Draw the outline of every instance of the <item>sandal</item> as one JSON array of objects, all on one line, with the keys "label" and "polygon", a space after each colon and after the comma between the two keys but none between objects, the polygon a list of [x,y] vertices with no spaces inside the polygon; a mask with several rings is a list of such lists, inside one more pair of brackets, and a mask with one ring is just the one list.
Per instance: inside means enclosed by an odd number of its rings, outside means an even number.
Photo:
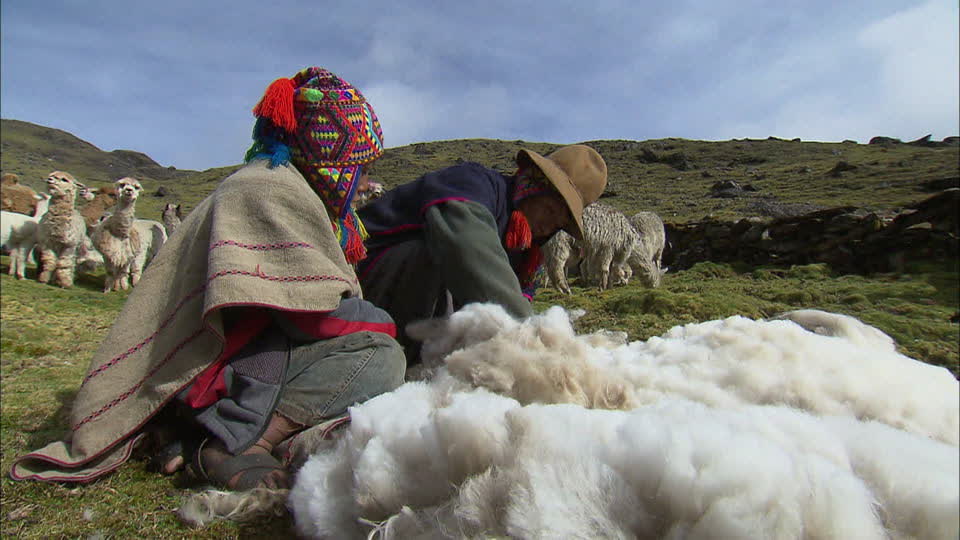
[{"label": "sandal", "polygon": [[[207,469],[203,466],[202,452],[211,438],[203,441],[193,455],[194,459],[192,465],[194,474],[199,478],[222,488],[237,491],[244,491],[260,487],[264,478],[271,473],[278,470],[287,471],[280,462],[271,455],[258,453],[233,456],[229,454],[222,460]],[[229,482],[239,474],[234,486],[230,486]]]}]

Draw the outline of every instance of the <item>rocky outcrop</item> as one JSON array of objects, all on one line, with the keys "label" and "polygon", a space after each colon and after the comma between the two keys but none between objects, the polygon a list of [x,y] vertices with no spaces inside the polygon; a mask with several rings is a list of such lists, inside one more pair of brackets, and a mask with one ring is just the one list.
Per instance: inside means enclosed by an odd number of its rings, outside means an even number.
[{"label": "rocky outcrop", "polygon": [[807,264],[819,262],[829,263],[837,272],[862,273],[901,271],[908,260],[945,260],[958,257],[960,189],[952,188],[941,192],[895,215],[884,215],[853,207],[839,207],[816,211],[798,216],[775,218],[745,218],[735,222],[712,220],[682,224],[666,224],[668,248],[664,254],[664,265],[676,269],[688,268],[699,261],[740,262],[754,266]]}]

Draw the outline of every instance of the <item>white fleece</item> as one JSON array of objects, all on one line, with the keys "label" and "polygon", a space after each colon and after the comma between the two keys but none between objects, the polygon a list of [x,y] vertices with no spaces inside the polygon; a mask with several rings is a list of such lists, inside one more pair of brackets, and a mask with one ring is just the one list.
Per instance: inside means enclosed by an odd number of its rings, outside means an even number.
[{"label": "white fleece", "polygon": [[432,363],[443,366],[424,372],[427,380],[412,382],[351,409],[352,422],[334,449],[315,454],[299,472],[288,502],[301,535],[317,538],[361,538],[370,533],[386,538],[455,538],[503,535],[522,538],[958,538],[960,504],[960,456],[958,452],[960,389],[951,372],[901,356],[889,342],[855,319],[819,312],[800,315],[821,330],[808,330],[791,320],[755,321],[740,317],[675,327],[662,336],[627,344],[609,334],[576,336],[567,313],[558,307],[519,323],[491,305],[471,305],[443,320],[419,327]]}]

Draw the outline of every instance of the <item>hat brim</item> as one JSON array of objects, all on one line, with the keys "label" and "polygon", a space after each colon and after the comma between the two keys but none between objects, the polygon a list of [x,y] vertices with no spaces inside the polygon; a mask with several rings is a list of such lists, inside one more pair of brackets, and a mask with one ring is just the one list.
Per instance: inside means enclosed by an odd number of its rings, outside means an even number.
[{"label": "hat brim", "polygon": [[573,222],[562,228],[578,240],[582,240],[584,227],[582,219],[584,206],[582,197],[567,174],[552,160],[533,151],[525,149],[519,149],[516,159],[517,163],[522,166],[531,163],[537,166],[544,174],[564,200],[573,218]]}]

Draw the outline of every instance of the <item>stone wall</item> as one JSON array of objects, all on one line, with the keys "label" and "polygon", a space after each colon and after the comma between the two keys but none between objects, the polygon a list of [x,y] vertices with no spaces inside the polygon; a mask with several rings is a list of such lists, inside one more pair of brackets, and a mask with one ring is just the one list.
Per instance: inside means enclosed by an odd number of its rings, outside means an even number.
[{"label": "stone wall", "polygon": [[783,266],[823,262],[844,273],[861,273],[903,271],[904,262],[912,259],[929,260],[946,260],[958,257],[958,212],[960,208],[960,189],[952,188],[941,192],[893,216],[884,216],[853,207],[841,207],[817,211],[794,217],[776,218],[745,218],[735,222],[711,220],[684,224],[666,224],[668,246],[664,254],[664,264],[675,270],[685,269],[700,261],[729,262],[743,262],[753,266]]}]

